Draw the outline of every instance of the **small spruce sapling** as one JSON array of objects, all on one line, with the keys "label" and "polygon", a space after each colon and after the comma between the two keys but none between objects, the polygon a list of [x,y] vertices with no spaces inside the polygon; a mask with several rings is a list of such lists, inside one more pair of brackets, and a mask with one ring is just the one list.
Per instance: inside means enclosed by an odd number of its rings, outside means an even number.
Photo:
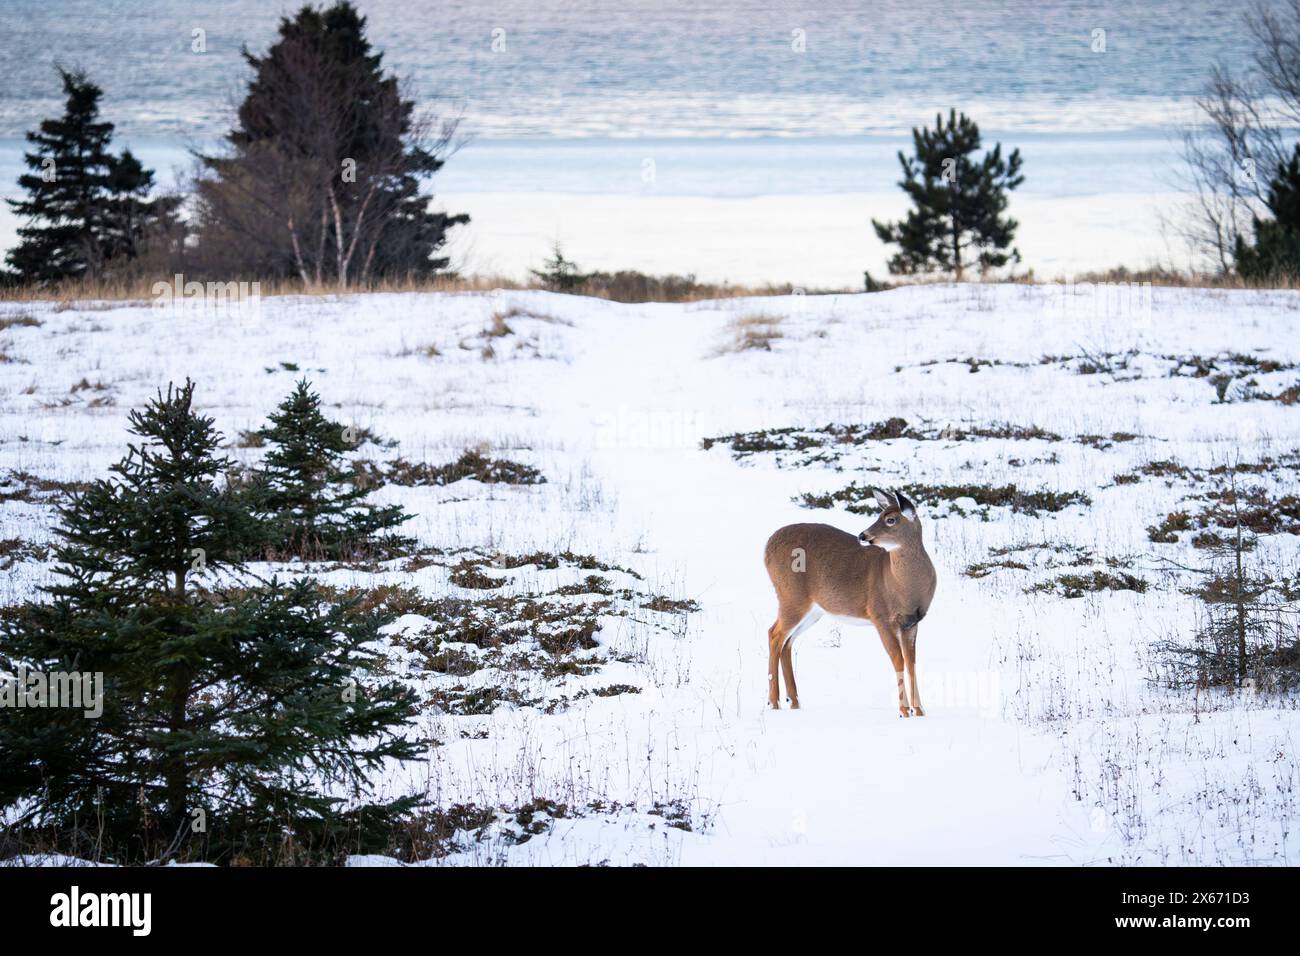
[{"label": "small spruce sapling", "polygon": [[365,502],[372,489],[352,482],[343,456],[356,444],[349,428],[326,417],[321,411],[319,398],[304,378],[270,417],[270,425],[255,433],[268,445],[263,467],[255,473],[250,491],[258,511],[266,515],[267,538],[264,544],[269,557],[291,555],[317,560],[383,559],[401,554],[413,544],[412,539],[394,534],[392,530],[411,518],[400,505],[378,506]]}]

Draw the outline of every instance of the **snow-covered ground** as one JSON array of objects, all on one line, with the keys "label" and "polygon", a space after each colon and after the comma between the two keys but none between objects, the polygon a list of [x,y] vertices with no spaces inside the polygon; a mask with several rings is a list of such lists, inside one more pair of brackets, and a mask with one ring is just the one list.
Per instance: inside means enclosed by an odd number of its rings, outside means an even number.
[{"label": "snow-covered ground", "polygon": [[[452,232],[447,251],[460,271],[527,279],[530,269],[541,269],[555,242],[584,270],[634,269],[650,274],[692,274],[701,280],[755,286],[787,283],[807,289],[861,289],[864,268],[878,280],[887,276],[887,262],[896,250],[880,242],[866,222],[898,220],[908,212],[906,194],[892,188],[896,170],[891,166],[889,191],[702,196],[647,193],[491,192],[444,192],[437,197],[439,208],[471,215],[471,223]],[[1020,224],[1016,243],[1023,256],[1022,266],[1043,281],[1108,270],[1123,262],[1131,268],[1189,264],[1189,254],[1163,219],[1180,222],[1188,196],[1164,185],[1149,192],[1091,191],[1085,195],[1042,192],[1012,195],[1008,211]],[[19,225],[0,208],[0,247]],[[772,223],[780,223],[782,242],[772,242]]]},{"label": "snow-covered ground", "polygon": [[[557,678],[543,694],[633,684],[640,692],[576,698],[563,708],[502,705],[488,715],[454,716],[428,707],[424,729],[440,742],[427,761],[391,769],[384,791],[427,790],[436,804],[512,808],[550,799],[573,809],[522,841],[508,820],[433,864],[1254,864],[1299,863],[1300,719],[1293,698],[1168,691],[1149,682],[1155,643],[1192,634],[1198,608],[1164,558],[1197,565],[1205,556],[1187,543],[1153,544],[1145,530],[1206,486],[1176,475],[1114,481],[1151,461],[1175,460],[1190,469],[1283,457],[1300,446],[1300,409],[1240,392],[1275,393],[1300,381],[1300,370],[1259,371],[1228,354],[1300,362],[1300,294],[1155,289],[1149,302],[1098,310],[1095,299],[1049,286],[930,286],[877,294],[631,306],[537,292],[272,298],[246,316],[180,315],[142,303],[61,309],[45,304],[0,306],[40,321],[0,333],[0,475],[19,471],[58,481],[98,477],[126,448],[125,414],[171,380],[195,379],[200,406],[230,438],[259,425],[301,374],[309,377],[334,416],[399,443],[368,455],[444,464],[471,446],[542,469],[545,485],[387,486],[378,494],[419,514],[407,527],[423,546],[513,555],[573,551],[640,574],[609,573],[616,587],[699,602],[698,612],[602,615],[598,640],[612,662],[598,675]],[[821,623],[800,639],[794,653],[802,710],[766,710],[766,633],[776,606],[761,560],[765,538],[785,522],[824,519],[856,534],[873,519],[838,509],[809,509],[796,499],[850,484],[1004,486],[1087,495],[1089,503],[1033,513],[961,500],[921,510],[939,589],[918,637],[924,719],[899,720],[892,669],[873,631]],[[768,451],[735,457],[725,441],[703,449],[701,439],[766,429],[883,422],[897,416],[923,436],[832,444],[825,455]],[[483,595],[453,585],[443,564],[405,572],[399,561],[381,570],[337,569],[321,575],[335,584],[406,584],[430,597]],[[1064,570],[1106,568],[1108,559],[1148,584],[1147,591],[1101,591],[1070,599],[1057,589],[1025,593]],[[49,505],[9,500],[0,505],[1,539],[49,540]],[[501,573],[511,594],[580,582],[590,571],[527,565]],[[19,602],[49,577],[49,562],[28,558],[6,571],[0,604]],[[1266,535],[1254,557],[1278,573],[1295,574],[1299,537]],[[1193,356],[1240,373],[1222,404],[1208,378],[1176,373]],[[769,316],[770,349],[731,349],[752,316]],[[1282,464],[1249,480],[1294,495],[1298,471]],[[973,578],[964,571],[1010,547],[1018,565]],[[980,438],[970,432],[1008,424],[1044,432]],[[492,315],[512,312],[505,335],[489,337]],[[410,614],[395,630],[416,631],[432,622]],[[251,462],[259,451],[231,445],[232,456]]]}]

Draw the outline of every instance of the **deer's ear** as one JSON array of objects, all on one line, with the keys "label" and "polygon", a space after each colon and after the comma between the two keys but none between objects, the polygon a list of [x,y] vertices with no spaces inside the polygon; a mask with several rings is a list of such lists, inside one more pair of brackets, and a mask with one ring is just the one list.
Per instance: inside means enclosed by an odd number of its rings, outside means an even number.
[{"label": "deer's ear", "polygon": [[897,497],[900,510],[904,516],[909,520],[916,520],[916,514],[915,505],[899,490]]},{"label": "deer's ear", "polygon": [[877,502],[881,508],[887,510],[894,507],[895,503],[885,492],[878,488],[872,488],[873,494]]}]

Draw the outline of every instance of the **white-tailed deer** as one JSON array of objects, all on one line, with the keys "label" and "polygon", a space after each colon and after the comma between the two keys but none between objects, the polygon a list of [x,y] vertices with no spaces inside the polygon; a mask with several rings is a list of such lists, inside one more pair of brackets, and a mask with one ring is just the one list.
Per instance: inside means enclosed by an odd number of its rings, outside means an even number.
[{"label": "white-tailed deer", "polygon": [[[792,649],[794,639],[814,624],[824,613],[874,625],[896,672],[901,717],[923,716],[915,669],[917,627],[928,611],[936,586],[936,573],[923,544],[921,523],[913,503],[897,491],[893,497],[875,488],[874,495],[882,510],[877,520],[857,537],[829,525],[806,523],[783,526],[768,539],[764,560],[780,604],[776,621],[769,630],[768,687],[771,708],[779,709],[778,659],[784,677],[791,708],[800,706],[793,672]],[[910,678],[910,697],[904,685],[904,666]]]}]

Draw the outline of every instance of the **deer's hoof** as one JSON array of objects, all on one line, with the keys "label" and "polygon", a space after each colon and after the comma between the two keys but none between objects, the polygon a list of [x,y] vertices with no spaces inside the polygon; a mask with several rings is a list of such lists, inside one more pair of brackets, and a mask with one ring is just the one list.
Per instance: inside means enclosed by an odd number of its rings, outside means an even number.
[{"label": "deer's hoof", "polygon": [[914,716],[921,717],[925,716],[925,712],[922,708],[918,706],[913,711]]},{"label": "deer's hoof", "polygon": [[911,712],[909,708],[905,707],[900,707],[900,712],[899,714],[900,718],[908,718],[911,716]]}]

